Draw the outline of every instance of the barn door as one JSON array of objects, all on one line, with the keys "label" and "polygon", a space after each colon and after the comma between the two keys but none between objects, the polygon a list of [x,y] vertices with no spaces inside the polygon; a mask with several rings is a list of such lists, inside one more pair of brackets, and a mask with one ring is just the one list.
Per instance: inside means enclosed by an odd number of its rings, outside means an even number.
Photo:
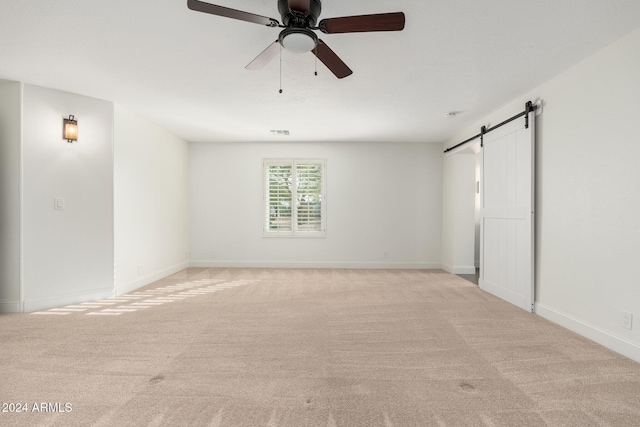
[{"label": "barn door", "polygon": [[528,311],[533,311],[534,297],[534,154],[534,127],[535,112],[529,112],[529,126],[525,128],[525,118],[515,120],[485,135],[482,151],[482,196],[480,250],[480,268],[479,287],[511,303]]}]

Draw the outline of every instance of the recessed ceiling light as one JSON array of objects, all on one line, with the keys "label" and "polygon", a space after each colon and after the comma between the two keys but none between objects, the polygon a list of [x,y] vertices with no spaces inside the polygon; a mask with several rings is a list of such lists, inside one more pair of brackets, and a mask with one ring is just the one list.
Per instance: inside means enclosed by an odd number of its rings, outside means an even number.
[{"label": "recessed ceiling light", "polygon": [[291,133],[287,130],[270,130],[271,134],[275,135],[284,136],[289,136],[290,134]]},{"label": "recessed ceiling light", "polygon": [[458,113],[454,111],[450,112],[449,112],[445,114],[445,118],[451,118],[455,117]]}]

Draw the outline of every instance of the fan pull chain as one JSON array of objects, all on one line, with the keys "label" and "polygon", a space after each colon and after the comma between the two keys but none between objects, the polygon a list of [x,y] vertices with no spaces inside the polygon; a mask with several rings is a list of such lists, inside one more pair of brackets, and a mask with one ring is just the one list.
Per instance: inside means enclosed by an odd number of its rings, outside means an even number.
[{"label": "fan pull chain", "polygon": [[315,47],[314,47],[315,65],[315,70],[314,75],[316,76],[318,75],[317,66],[318,57],[317,56],[317,43]]},{"label": "fan pull chain", "polygon": [[282,46],[280,46],[280,84],[279,93],[281,94],[283,93],[282,86]]}]

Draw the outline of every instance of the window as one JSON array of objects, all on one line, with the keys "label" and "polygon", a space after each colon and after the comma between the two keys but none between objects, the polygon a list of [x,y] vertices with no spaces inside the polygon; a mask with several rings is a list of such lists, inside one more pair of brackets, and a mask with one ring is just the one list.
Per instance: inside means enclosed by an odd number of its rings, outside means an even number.
[{"label": "window", "polygon": [[266,236],[325,237],[325,160],[293,159],[265,159],[264,163],[265,195],[265,218],[264,231]]}]

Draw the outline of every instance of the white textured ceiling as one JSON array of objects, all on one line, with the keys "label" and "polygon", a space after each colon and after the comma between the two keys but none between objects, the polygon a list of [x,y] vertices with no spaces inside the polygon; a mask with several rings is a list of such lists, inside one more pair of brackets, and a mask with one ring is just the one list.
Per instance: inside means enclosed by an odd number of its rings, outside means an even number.
[{"label": "white textured ceiling", "polygon": [[[146,117],[189,141],[338,141],[407,141],[442,142],[459,129],[556,75],[640,26],[640,0],[420,0],[325,0],[320,18],[402,11],[407,15],[404,32],[340,34],[328,35],[317,33],[355,73],[339,81],[318,61],[319,76],[314,76],[315,58],[312,54],[297,55],[285,51],[282,55],[282,94],[277,93],[281,83],[278,58],[260,71],[248,71],[243,68],[278,36],[278,29],[191,11],[184,0],[1,0],[0,5],[0,79],[15,80],[113,101]],[[211,0],[216,4],[279,19],[276,0]],[[273,136],[271,129],[290,130],[290,137]],[[461,113],[451,120],[443,116],[452,110]]]}]

